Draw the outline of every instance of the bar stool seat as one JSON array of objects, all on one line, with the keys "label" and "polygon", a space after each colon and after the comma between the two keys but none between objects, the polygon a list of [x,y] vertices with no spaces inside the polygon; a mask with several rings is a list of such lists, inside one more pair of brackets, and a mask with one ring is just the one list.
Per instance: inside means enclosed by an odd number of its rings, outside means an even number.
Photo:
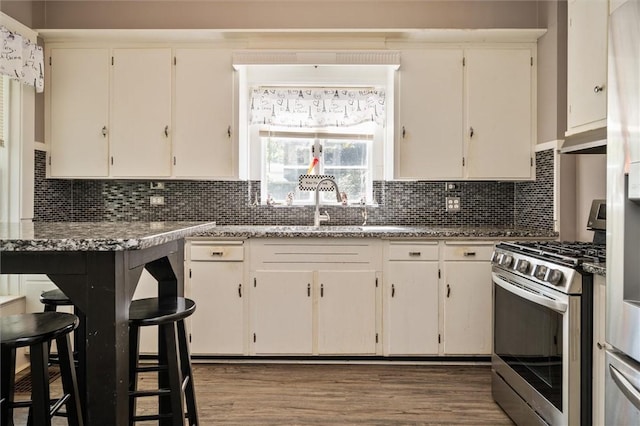
[{"label": "bar stool seat", "polygon": [[73,304],[69,298],[58,288],[52,290],[46,291],[41,294],[39,299],[42,304],[46,307],[44,308],[45,312],[56,311],[58,306],[72,306]]},{"label": "bar stool seat", "polygon": [[[19,314],[0,318],[0,347],[2,361],[0,379],[0,424],[13,425],[13,412],[15,408],[30,407],[29,416],[29,424],[50,426],[52,417],[57,414],[59,409],[65,404],[68,424],[72,426],[82,426],[83,423],[76,374],[70,349],[70,340],[69,333],[77,327],[79,322],[78,317],[72,314],[53,312],[43,312],[39,313]],[[30,401],[14,401],[16,349],[27,345],[30,349],[32,389]],[[63,397],[51,400],[49,389],[48,358],[48,348],[52,340],[56,341],[61,360],[60,365],[63,390]]]},{"label": "bar stool seat", "polygon": [[[129,315],[129,340],[130,349],[129,384],[130,426],[139,421],[159,420],[170,417],[172,425],[183,425],[185,416],[191,426],[199,425],[189,350],[184,320],[195,312],[196,305],[193,300],[181,297],[175,298],[152,298],[133,300],[130,306]],[[139,365],[139,339],[140,327],[159,326],[159,354],[162,346],[167,359],[159,359],[157,364],[149,365]],[[171,400],[171,413],[160,413],[156,415],[136,415],[136,398],[151,396],[166,397]],[[139,372],[161,372],[167,375],[168,388],[161,383],[158,390],[137,390],[137,376]]]}]

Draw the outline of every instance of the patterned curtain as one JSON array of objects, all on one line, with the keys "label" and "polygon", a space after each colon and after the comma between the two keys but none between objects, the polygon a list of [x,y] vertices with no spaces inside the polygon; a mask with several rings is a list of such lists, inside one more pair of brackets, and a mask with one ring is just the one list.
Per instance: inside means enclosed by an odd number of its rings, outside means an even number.
[{"label": "patterned curtain", "polygon": [[11,78],[20,81],[24,84],[34,87],[38,93],[43,92],[44,88],[44,57],[42,47],[22,36],[9,30],[5,26],[0,26],[2,45],[0,48],[0,74],[6,75]]},{"label": "patterned curtain", "polygon": [[265,124],[289,127],[316,128],[352,126],[365,122],[375,122],[384,126],[385,114],[385,91],[375,89],[311,88],[269,88],[261,87],[251,89],[250,110],[250,124]]}]

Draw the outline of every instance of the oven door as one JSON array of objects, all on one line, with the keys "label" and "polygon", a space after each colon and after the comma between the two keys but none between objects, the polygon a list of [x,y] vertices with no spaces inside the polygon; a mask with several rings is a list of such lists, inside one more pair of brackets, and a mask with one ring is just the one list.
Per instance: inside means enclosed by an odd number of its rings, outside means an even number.
[{"label": "oven door", "polygon": [[560,293],[495,266],[492,274],[494,285],[494,353],[492,359],[492,369],[536,414],[549,424],[579,424],[580,325],[580,299]]}]

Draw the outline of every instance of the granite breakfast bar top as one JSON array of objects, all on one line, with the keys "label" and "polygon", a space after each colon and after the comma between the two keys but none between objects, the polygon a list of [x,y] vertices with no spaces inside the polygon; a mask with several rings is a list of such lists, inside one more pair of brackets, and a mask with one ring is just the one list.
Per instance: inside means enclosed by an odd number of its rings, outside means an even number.
[{"label": "granite breakfast bar top", "polygon": [[46,222],[14,223],[0,222],[0,252],[5,251],[107,251],[140,250],[207,231],[215,226],[215,222]]},{"label": "granite breakfast bar top", "polygon": [[326,225],[318,227],[309,226],[231,225],[220,225],[198,233],[191,238],[215,238],[305,238],[309,237],[322,238],[370,238],[393,239],[496,239],[557,239],[557,232],[536,229],[507,227],[454,227],[450,228],[423,226],[376,225],[354,226],[336,226]]}]

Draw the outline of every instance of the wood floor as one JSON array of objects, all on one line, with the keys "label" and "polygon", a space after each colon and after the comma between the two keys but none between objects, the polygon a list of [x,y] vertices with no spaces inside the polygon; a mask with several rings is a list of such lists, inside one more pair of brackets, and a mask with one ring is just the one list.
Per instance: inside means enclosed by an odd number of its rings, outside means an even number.
[{"label": "wood floor", "polygon": [[[194,374],[201,425],[468,425],[512,425],[511,421],[492,400],[490,388],[490,368],[486,366],[468,366],[328,364],[277,364],[218,363],[214,364],[194,364]],[[156,402],[148,400],[139,404],[138,414],[155,412]],[[153,387],[154,376],[141,377],[141,387]],[[24,413],[18,413],[16,425],[24,424]],[[55,418],[54,425],[66,424],[64,419]]]}]

